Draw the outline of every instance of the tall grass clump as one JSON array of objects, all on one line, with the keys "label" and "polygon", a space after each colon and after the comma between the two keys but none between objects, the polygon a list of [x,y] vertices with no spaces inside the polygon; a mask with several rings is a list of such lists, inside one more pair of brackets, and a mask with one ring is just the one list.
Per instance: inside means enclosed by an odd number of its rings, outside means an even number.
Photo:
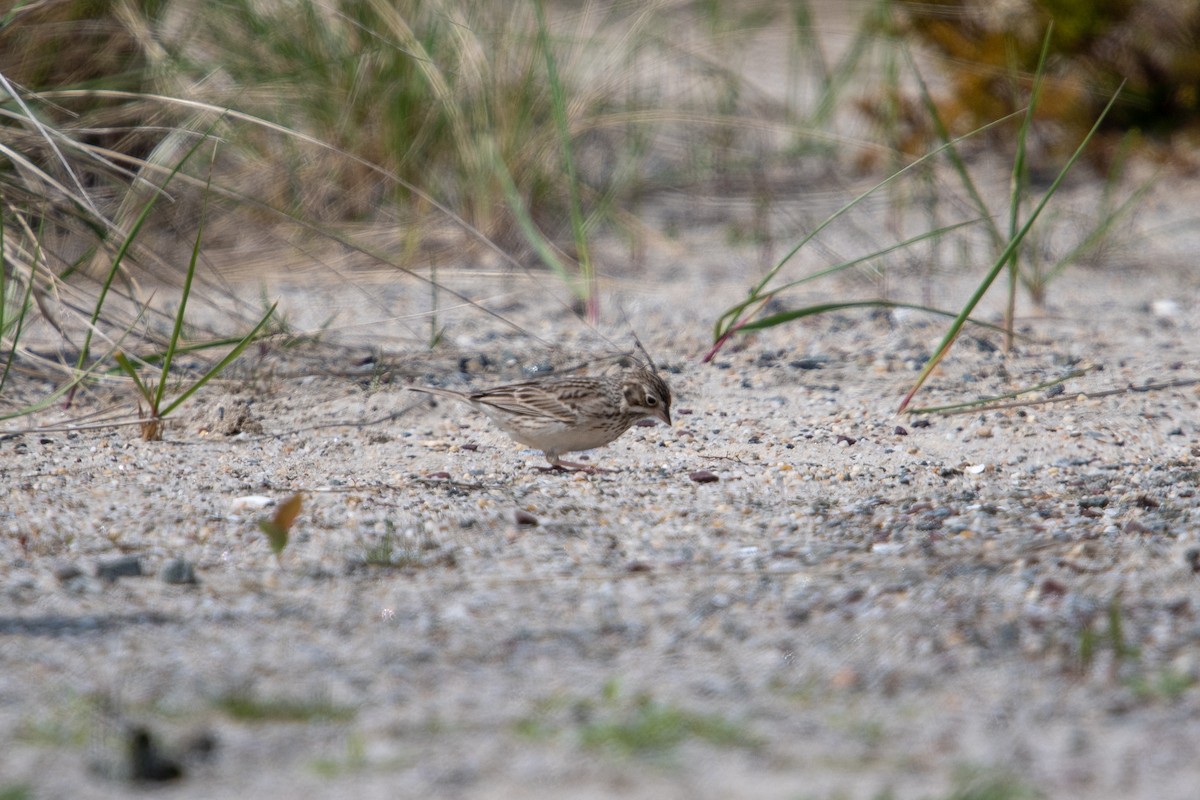
[{"label": "tall grass clump", "polygon": [[[147,395],[146,386],[133,379],[143,397],[163,398],[173,355],[188,353],[194,367],[208,348],[222,348],[226,356],[200,366],[202,378],[172,401],[171,408],[225,368],[238,353],[237,340],[194,324],[184,328],[182,314],[192,285],[212,290],[216,283],[198,273],[195,261],[182,274],[168,252],[157,247],[162,238],[148,223],[155,208],[179,204],[194,178],[181,171],[212,130],[182,127],[180,118],[153,112],[164,105],[144,91],[153,60],[144,49],[138,25],[163,9],[163,3],[98,4],[60,1],[15,5],[0,20],[0,247],[4,274],[0,284],[0,390],[5,388],[3,418],[24,416],[114,375],[126,351],[145,363],[162,363],[162,381]],[[40,394],[10,390],[17,364],[36,379],[31,385],[54,387]],[[220,307],[222,320],[237,319],[238,306],[210,291],[201,302]]]},{"label": "tall grass clump", "polygon": [[253,0],[231,0],[181,9],[189,36],[170,47],[168,78],[211,107],[228,107],[268,124],[238,125],[228,133],[252,185],[240,188],[292,217],[345,230],[348,224],[391,221],[394,241],[389,257],[423,261],[429,250],[481,239],[516,264],[528,253],[556,271],[581,301],[597,291],[586,241],[604,226],[625,226],[617,200],[634,192],[641,155],[625,136],[636,101],[626,77],[630,55],[626,40],[641,23],[641,17],[592,5],[551,14],[539,2],[467,3],[450,0],[340,0],[279,5]]}]

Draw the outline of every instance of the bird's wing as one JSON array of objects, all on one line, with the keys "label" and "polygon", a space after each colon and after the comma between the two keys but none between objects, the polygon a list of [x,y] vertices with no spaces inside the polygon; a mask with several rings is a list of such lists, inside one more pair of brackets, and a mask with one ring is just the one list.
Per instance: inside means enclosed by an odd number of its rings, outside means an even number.
[{"label": "bird's wing", "polygon": [[471,394],[470,400],[482,404],[492,406],[514,415],[551,419],[568,424],[573,424],[577,419],[577,411],[573,406],[563,401],[556,393],[548,391],[537,383],[522,383]]}]

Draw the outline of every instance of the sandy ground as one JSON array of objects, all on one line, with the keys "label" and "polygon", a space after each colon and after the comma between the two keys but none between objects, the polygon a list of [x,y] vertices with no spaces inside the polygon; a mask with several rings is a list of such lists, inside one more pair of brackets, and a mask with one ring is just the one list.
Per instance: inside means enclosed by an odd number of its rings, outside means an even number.
[{"label": "sandy ground", "polygon": [[[996,334],[974,329],[916,401],[928,405],[987,397],[1085,370],[1029,407],[952,416],[896,417],[897,402],[944,331],[945,321],[909,313],[845,312],[739,339],[708,366],[700,363],[715,315],[746,291],[754,260],[696,232],[684,251],[611,272],[605,299],[632,319],[675,390],[675,427],[639,427],[590,457],[616,471],[593,476],[538,473],[541,456],[511,443],[468,408],[428,402],[402,388],[411,381],[485,385],[602,345],[554,300],[554,280],[447,272],[527,328],[523,336],[468,311],[447,313],[448,342],[431,356],[419,347],[420,323],[401,318],[427,299],[402,282],[359,273],[351,282],[278,284],[284,310],[301,329],[336,313],[335,334],[369,338],[377,349],[259,350],[184,409],[162,443],[142,443],[130,428],[18,433],[0,438],[0,789],[26,786],[34,798],[128,797],[131,729],[149,731],[157,757],[180,762],[185,777],[164,785],[170,797],[937,797],[990,782],[1015,797],[1194,798],[1200,773],[1200,493],[1200,366],[1200,319],[1191,227],[1155,234],[1190,190],[1182,181],[1146,201],[1161,212],[1104,267],[1072,269],[1053,285],[1047,311],[1022,310],[1023,340],[1006,356]],[[888,294],[958,307],[980,271],[892,276]],[[256,496],[278,501],[299,490],[305,505],[279,566],[257,526]],[[119,386],[4,429],[131,405]],[[864,280],[821,283],[788,300],[870,295],[877,289]],[[168,583],[163,570],[180,558],[194,570],[195,583]],[[135,557],[141,575],[103,576],[119,558]],[[42,387],[23,377],[12,392],[35,398]],[[555,356],[532,337],[565,344]],[[980,313],[994,320],[999,294]]]}]

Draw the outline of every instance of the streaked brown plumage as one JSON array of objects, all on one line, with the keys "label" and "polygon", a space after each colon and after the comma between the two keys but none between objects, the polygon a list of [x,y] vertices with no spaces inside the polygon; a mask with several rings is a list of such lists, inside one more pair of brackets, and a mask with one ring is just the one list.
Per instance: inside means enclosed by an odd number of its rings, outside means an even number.
[{"label": "streaked brown plumage", "polygon": [[565,377],[506,385],[471,393],[431,387],[408,387],[414,391],[454,398],[468,403],[485,414],[508,436],[518,442],[543,451],[552,467],[596,471],[592,466],[563,461],[561,454],[596,448],[611,443],[640,419],[655,418],[671,426],[670,412],[671,396],[669,387],[655,371],[640,368],[613,377]]}]

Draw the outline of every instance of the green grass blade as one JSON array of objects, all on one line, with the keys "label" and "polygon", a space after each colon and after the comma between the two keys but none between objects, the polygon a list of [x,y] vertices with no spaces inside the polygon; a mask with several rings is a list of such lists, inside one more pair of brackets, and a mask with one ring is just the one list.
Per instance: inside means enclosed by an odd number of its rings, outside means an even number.
[{"label": "green grass blade", "polygon": [[[75,374],[70,379],[37,402],[7,414],[0,415],[0,421],[26,416],[46,409],[59,398],[66,395],[85,383],[95,373],[101,373],[99,367],[107,362],[110,356],[115,360],[121,346],[128,335],[140,322],[145,312],[143,307],[129,326],[104,354],[98,358],[92,366],[85,370],[74,370]],[[149,400],[149,395],[143,388],[142,395]]]},{"label": "green grass blade", "polygon": [[[1015,154],[1010,181],[1009,214],[1009,236],[1010,240],[1016,235],[1020,224],[1020,207],[1026,192],[1027,176],[1027,152],[1028,138],[1032,125],[1034,112],[1039,102],[1053,30],[1053,20],[1047,27],[1034,77],[1029,100],[1017,137]],[[1009,332],[1006,341],[1006,349],[1011,349],[1019,271],[1020,248],[1013,248],[1007,262],[1008,278],[1008,293],[1005,311],[1005,326]]]},{"label": "green grass blade", "polygon": [[1008,262],[1011,255],[1019,246],[1065,178],[1094,136],[1124,87],[1123,81],[1096,120],[1092,127],[1055,178],[1030,216],[997,259],[950,327],[935,353],[926,363],[900,405],[898,413],[905,411],[914,396],[948,352],[969,316]]},{"label": "green grass blade", "polygon": [[1075,263],[1090,253],[1099,249],[1112,234],[1116,224],[1127,216],[1140,202],[1148,192],[1157,182],[1157,176],[1148,180],[1128,197],[1116,208],[1109,211],[1095,228],[1090,231],[1079,243],[1059,259],[1041,278],[1042,284],[1048,284],[1071,264]]},{"label": "green grass blade", "polygon": [[[10,338],[11,344],[0,377],[0,393],[3,390],[15,359],[31,303],[37,265],[41,258],[41,239],[39,235],[35,240],[35,246],[30,262],[30,273],[24,294],[20,301],[18,314],[14,322],[7,321],[5,316],[8,302],[8,287],[7,272],[0,264],[0,337],[10,326],[14,329]],[[4,238],[5,226],[0,214],[0,254],[4,253]]]},{"label": "green grass blade", "polygon": [[844,261],[791,282],[774,287],[760,295],[759,300],[769,300],[783,291],[823,278],[903,249],[923,241],[941,236],[958,229],[975,224],[980,220],[974,219],[951,224],[932,230],[923,232],[900,242],[865,255]]},{"label": "green grass blade", "polygon": [[105,301],[122,263],[129,250],[167,186],[206,139],[208,135],[200,138],[167,175],[161,185],[153,188],[150,199],[144,204],[134,223],[119,246],[104,280],[91,317],[88,330],[76,364],[76,369],[81,370],[89,354],[94,328],[102,312]]},{"label": "green grass blade", "polygon": [[855,33],[855,37],[835,66],[828,74],[827,79],[822,81],[822,94],[813,117],[814,126],[821,127],[828,126],[835,112],[844,101],[843,90],[854,82],[863,78],[858,68],[873,45],[879,39],[882,23],[886,20],[892,0],[876,0],[875,7],[863,15]]},{"label": "green grass blade", "polygon": [[545,61],[550,91],[551,107],[558,137],[563,166],[566,173],[569,207],[569,217],[583,282],[582,297],[587,305],[589,320],[595,324],[597,311],[595,294],[596,290],[594,269],[591,263],[587,232],[583,214],[579,180],[577,176],[568,117],[566,96],[552,49],[542,0],[534,0],[537,25],[537,42]]},{"label": "green grass blade", "polygon": [[200,378],[177,397],[162,410],[160,416],[165,417],[193,395],[208,382],[219,374],[231,363],[252,343],[274,314],[278,304],[274,303],[253,329],[219,362],[207,371]]},{"label": "green grass blade", "polygon": [[[939,141],[946,145],[946,155],[956,175],[959,179],[981,219],[985,221],[995,246],[1000,247],[1005,240],[994,218],[958,149],[918,66],[912,57],[910,51],[906,50],[910,69],[917,81],[923,105],[930,118]],[[997,122],[1007,121],[1020,112],[1015,112]]]},{"label": "green grass blade", "polygon": [[[748,332],[765,329],[806,317],[843,310],[863,308],[906,309],[952,318],[957,318],[958,312],[920,305],[880,299],[872,300],[830,302],[782,312],[749,322],[736,329],[738,333]],[[965,321],[978,326],[1000,332],[1004,332],[1003,327],[981,320],[969,318]]]},{"label": "green grass blade", "polygon": [[150,406],[151,413],[157,416],[155,409],[159,408],[158,407],[155,393],[151,391],[141,380],[136,369],[128,359],[123,352],[118,352],[113,356],[116,362],[122,371],[131,379],[140,395],[147,401]]},{"label": "green grass blade", "polygon": [[731,307],[720,315],[714,325],[714,341],[718,343],[703,360],[710,360],[732,329],[740,326],[741,320],[747,309],[763,300],[765,289],[792,257],[828,227],[871,195],[890,184],[927,161],[952,148],[960,142],[1005,122],[1010,117],[1005,117],[946,142],[883,179],[855,197],[834,212],[807,234],[776,263],[749,291],[747,299]]},{"label": "green grass blade", "polygon": [[[2,336],[6,330],[6,315],[8,296],[8,281],[7,277],[8,273],[3,264],[4,263],[0,263],[0,336]],[[4,248],[5,244],[5,232],[6,228],[5,217],[2,210],[0,210],[0,259],[3,259]],[[0,388],[4,384],[0,379]],[[7,368],[4,373],[7,374]]]},{"label": "green grass blade", "polygon": [[533,220],[507,167],[493,149],[496,175],[510,210],[527,243],[534,249],[540,260],[582,300],[587,298],[577,284],[572,273],[542,234]]},{"label": "green grass blade", "polygon": [[[1026,394],[1045,390],[1086,374],[1087,370],[1081,369],[1072,371],[1060,377],[1041,382],[1037,384],[1002,394],[968,401],[938,406],[922,407],[909,409],[909,413],[914,415],[942,413],[946,414],[960,412],[972,409],[983,411],[989,410],[991,404],[1012,400]],[[997,330],[1004,330],[999,326],[990,326]]]},{"label": "green grass blade", "polygon": [[[152,408],[159,408],[164,397],[169,371],[182,331],[186,309],[196,271],[203,231],[208,208],[210,194],[207,190],[203,196],[199,222],[189,262],[173,327],[161,365],[161,373]],[[211,163],[210,165],[209,183],[211,184]]]}]

